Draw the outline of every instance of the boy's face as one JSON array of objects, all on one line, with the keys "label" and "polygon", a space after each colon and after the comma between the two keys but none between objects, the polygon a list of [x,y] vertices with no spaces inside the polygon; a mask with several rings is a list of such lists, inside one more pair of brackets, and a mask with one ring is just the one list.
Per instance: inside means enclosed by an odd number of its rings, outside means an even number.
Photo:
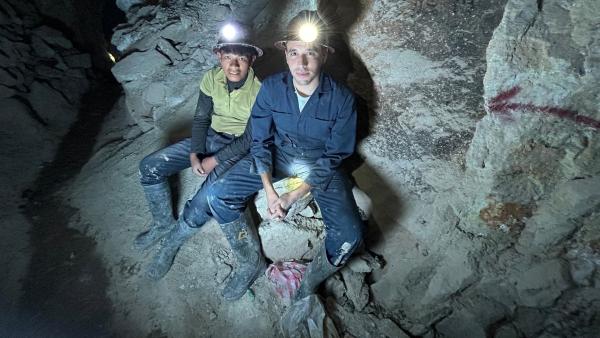
[{"label": "boy's face", "polygon": [[242,80],[246,78],[250,67],[254,61],[255,57],[248,57],[248,56],[231,53],[226,53],[218,51],[216,54],[219,60],[221,66],[228,80],[232,82],[237,82]]},{"label": "boy's face", "polygon": [[327,54],[320,45],[298,41],[288,41],[286,44],[286,60],[295,82],[300,85],[306,85],[310,84],[314,81],[318,81],[318,79],[322,66],[327,58]]}]

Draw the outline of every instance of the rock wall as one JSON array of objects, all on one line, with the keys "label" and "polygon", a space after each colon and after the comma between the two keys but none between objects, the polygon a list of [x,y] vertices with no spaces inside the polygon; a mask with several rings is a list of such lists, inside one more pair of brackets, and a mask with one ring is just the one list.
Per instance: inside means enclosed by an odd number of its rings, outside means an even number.
[{"label": "rock wall", "polygon": [[[487,115],[479,122],[466,161],[467,179],[465,183],[468,203],[462,216],[461,229],[488,243],[483,253],[492,260],[480,266],[487,282],[502,285],[502,295],[490,296],[489,286],[477,285],[478,293],[506,306],[509,311],[507,323],[497,329],[525,334],[593,336],[600,324],[594,317],[600,304],[598,269],[600,254],[598,249],[600,210],[600,145],[599,141],[600,121],[600,93],[597,89],[599,75],[599,51],[600,4],[595,1],[513,1],[508,1],[502,22],[496,30],[487,50],[487,70],[484,82],[484,98]],[[577,313],[569,311],[572,306],[580,309]]]},{"label": "rock wall", "polygon": [[[125,89],[127,110],[137,126],[116,132],[116,136],[129,133],[119,144],[106,141],[78,181],[82,187],[94,181],[108,182],[112,171],[123,174],[121,179],[102,187],[74,188],[73,194],[83,207],[87,188],[117,194],[130,205],[143,206],[134,171],[142,157],[189,127],[201,73],[217,63],[211,53],[219,24],[231,16],[256,26],[265,55],[256,65],[257,73],[263,76],[284,67],[282,56],[270,47],[287,20],[302,8],[319,8],[335,25],[337,53],[328,60],[328,70],[347,83],[359,96],[361,139],[353,177],[372,200],[367,246],[383,260],[361,271],[361,263],[330,280],[325,290],[337,323],[346,326],[345,333],[361,336],[376,334],[358,324],[377,318],[378,332],[399,332],[397,325],[411,335],[461,337],[566,336],[592,336],[597,329],[599,242],[599,156],[598,32],[600,12],[597,1],[522,0],[298,1],[173,1],[156,4],[122,1],[130,22],[118,28],[112,42],[123,55],[112,71]],[[210,227],[205,236],[186,247],[174,279],[152,288],[157,296],[162,288],[180,282],[196,284],[184,274],[204,266],[194,258],[209,253],[214,264],[207,263],[219,280],[223,277],[223,252],[212,247],[219,233]],[[115,269],[114,297],[137,290],[138,279]],[[200,183],[188,171],[181,176],[179,208]],[[123,231],[140,232],[146,211],[138,209],[126,218],[133,223]],[[107,217],[104,207],[86,209],[84,219]],[[182,332],[172,321],[157,319],[170,332]],[[107,229],[98,226],[99,238],[111,238]],[[129,255],[122,264],[140,270]],[[146,309],[135,314],[140,318],[157,315]],[[116,250],[126,242],[104,245],[109,250]],[[186,313],[183,322],[192,321]],[[232,314],[219,313],[221,319]]]},{"label": "rock wall", "polygon": [[30,2],[36,5],[40,15],[47,21],[60,28],[77,47],[91,55],[95,67],[105,70],[113,66],[106,54],[110,47],[106,38],[103,34],[103,25],[110,14],[105,13],[105,9],[107,1],[83,0],[35,0]]},{"label": "rock wall", "polygon": [[63,33],[47,25],[40,13],[38,8],[28,2],[9,0],[0,2],[0,188],[0,198],[3,204],[0,214],[2,221],[2,235],[0,239],[0,263],[5,271],[3,281],[0,285],[0,306],[3,310],[0,316],[0,334],[16,312],[16,307],[20,294],[20,280],[25,274],[29,259],[28,235],[29,223],[19,211],[23,210],[26,198],[31,195],[31,183],[46,164],[52,160],[62,138],[77,115],[82,95],[89,89],[91,60],[90,55],[77,50]]}]

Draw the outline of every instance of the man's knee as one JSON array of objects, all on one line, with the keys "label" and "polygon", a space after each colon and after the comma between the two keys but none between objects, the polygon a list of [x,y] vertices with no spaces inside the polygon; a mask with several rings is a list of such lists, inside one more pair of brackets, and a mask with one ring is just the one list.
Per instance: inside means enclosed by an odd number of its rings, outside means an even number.
[{"label": "man's knee", "polygon": [[181,214],[181,216],[188,225],[195,228],[203,226],[210,218],[211,216],[210,210],[206,200],[206,195],[201,189],[193,198],[187,201]]},{"label": "man's knee", "polygon": [[364,236],[364,223],[359,219],[349,224],[347,228],[342,231],[332,231],[331,233],[327,233],[326,244],[327,253],[331,264],[338,266],[345,264],[354,252],[362,245]]}]

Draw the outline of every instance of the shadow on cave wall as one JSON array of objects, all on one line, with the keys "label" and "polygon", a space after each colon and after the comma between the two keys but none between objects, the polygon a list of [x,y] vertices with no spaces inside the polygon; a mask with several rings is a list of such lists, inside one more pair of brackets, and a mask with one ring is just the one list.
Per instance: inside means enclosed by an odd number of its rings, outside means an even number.
[{"label": "shadow on cave wall", "polygon": [[29,235],[33,253],[27,274],[22,281],[22,294],[19,304],[19,310],[11,333],[15,336],[45,336],[60,337],[109,336],[111,332],[112,303],[106,294],[109,283],[109,272],[96,251],[96,243],[93,236],[68,226],[77,212],[57,194],[72,178],[76,176],[92,155],[94,142],[105,117],[121,94],[121,88],[108,76],[102,76],[94,85],[88,93],[83,96],[78,118],[60,144],[54,159],[42,169],[31,190],[27,190],[23,194],[27,201],[22,210],[32,225]]},{"label": "shadow on cave wall", "polygon": [[[318,10],[328,21],[332,28],[332,45],[337,52],[330,56],[325,67],[325,71],[332,75],[335,79],[345,84],[352,89],[356,97],[358,118],[357,127],[357,148],[373,131],[373,121],[377,107],[375,87],[374,82],[360,55],[356,53],[349,43],[348,34],[351,28],[363,15],[367,9],[363,1],[357,0],[323,0],[319,2]],[[345,163],[346,168],[351,174],[361,167],[361,175],[368,177],[369,182],[376,186],[378,195],[385,196],[386,204],[382,205],[374,203],[366,235],[366,241],[368,245],[374,245],[384,239],[385,235],[395,224],[394,220],[398,218],[402,212],[402,202],[400,197],[389,181],[365,161],[363,155],[357,150]],[[372,214],[386,214],[385,224],[375,222]],[[369,196],[373,201],[381,200],[375,196]]]}]

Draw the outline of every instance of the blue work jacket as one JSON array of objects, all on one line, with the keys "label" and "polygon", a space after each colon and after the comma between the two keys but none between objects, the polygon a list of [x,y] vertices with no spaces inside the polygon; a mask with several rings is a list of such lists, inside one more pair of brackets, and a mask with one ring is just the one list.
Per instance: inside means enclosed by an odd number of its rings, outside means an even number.
[{"label": "blue work jacket", "polygon": [[258,175],[265,172],[272,173],[272,147],[298,156],[313,162],[312,169],[305,181],[314,188],[325,190],[343,159],[349,156],[354,152],[356,141],[356,126],[357,116],[354,96],[350,90],[338,83],[325,73],[321,73],[319,86],[311,96],[302,111],[300,112],[291,73],[287,71],[270,76],[263,81],[251,113],[252,140],[251,151]]}]

